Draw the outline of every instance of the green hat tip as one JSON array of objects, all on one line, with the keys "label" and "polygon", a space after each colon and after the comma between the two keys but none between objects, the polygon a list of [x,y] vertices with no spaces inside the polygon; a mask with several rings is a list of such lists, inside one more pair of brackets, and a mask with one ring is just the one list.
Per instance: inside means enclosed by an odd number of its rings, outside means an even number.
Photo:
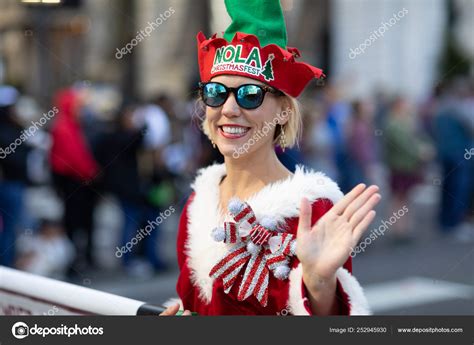
[{"label": "green hat tip", "polygon": [[286,50],[287,46],[287,37],[286,26],[283,14],[279,0],[225,0],[225,4],[232,21],[230,25],[224,33],[224,37],[229,43],[236,33],[240,32],[257,36],[261,46],[265,46],[269,44],[275,44]]}]

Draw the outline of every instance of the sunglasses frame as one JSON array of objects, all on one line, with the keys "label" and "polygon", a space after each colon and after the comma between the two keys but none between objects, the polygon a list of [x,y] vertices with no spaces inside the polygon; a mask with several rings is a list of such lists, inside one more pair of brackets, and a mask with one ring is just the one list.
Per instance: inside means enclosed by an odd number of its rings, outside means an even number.
[{"label": "sunglasses frame", "polygon": [[[233,93],[236,101],[239,106],[240,107],[247,110],[251,110],[260,107],[264,100],[267,92],[279,96],[283,95],[283,92],[272,87],[266,85],[252,84],[251,83],[243,84],[237,87],[229,87],[219,82],[210,81],[208,82],[199,82],[199,90],[200,96],[206,105],[214,108],[221,107],[227,100],[230,94]],[[253,107],[245,107],[240,104],[238,96],[238,90],[247,86],[254,86],[259,87],[262,91],[263,95],[262,96],[262,100],[257,106]],[[210,105],[205,102],[203,97],[204,91],[205,86],[212,83],[217,84],[223,86],[227,94],[221,105]]]}]

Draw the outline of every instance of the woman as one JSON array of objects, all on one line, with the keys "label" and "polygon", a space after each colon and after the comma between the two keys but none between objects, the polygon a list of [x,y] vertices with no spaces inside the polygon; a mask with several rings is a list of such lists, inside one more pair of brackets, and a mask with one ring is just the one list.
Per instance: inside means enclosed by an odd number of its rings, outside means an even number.
[{"label": "woman", "polygon": [[0,85],[0,265],[10,267],[14,266],[17,244],[17,234],[21,224],[21,220],[25,212],[24,205],[24,194],[25,188],[29,180],[27,172],[27,167],[28,155],[31,149],[27,144],[20,141],[24,134],[16,109],[16,104],[20,96],[18,91],[13,87],[6,85]]},{"label": "woman", "polygon": [[351,171],[353,186],[357,183],[369,181],[374,179],[374,168],[376,161],[376,146],[373,134],[374,133],[373,122],[373,111],[371,108],[371,104],[366,101],[355,101],[352,105],[352,114],[353,118],[349,128],[348,143],[349,156],[353,162]]},{"label": "woman", "polygon": [[211,166],[201,170],[193,185],[194,191],[183,209],[178,234],[178,259],[180,274],[177,285],[180,303],[169,307],[162,315],[174,315],[179,309],[204,315],[287,315],[368,314],[368,307],[360,286],[351,275],[350,252],[375,215],[373,208],[380,198],[377,187],[360,185],[344,197],[335,183],[321,173],[308,172],[299,166],[293,174],[282,165],[275,154],[275,143],[284,148],[294,146],[300,133],[301,116],[295,99],[311,79],[322,77],[322,71],[305,63],[294,61],[299,54],[295,48],[286,48],[286,32],[282,12],[278,0],[255,3],[248,7],[239,6],[237,2],[228,0],[225,5],[233,21],[222,38],[206,39],[201,32],[198,36],[199,63],[202,82],[200,86],[201,99],[206,106],[203,130],[225,159],[225,164]]},{"label": "woman", "polygon": [[[55,186],[64,206],[63,222],[68,236],[74,244],[77,255],[68,272],[71,278],[77,276],[77,271],[81,270],[85,265],[94,266],[93,253],[93,216],[96,199],[96,194],[90,187],[99,172],[99,167],[87,142],[80,120],[81,97],[77,90],[70,88],[58,91],[55,102],[58,109],[57,117],[51,129],[52,143],[50,154],[50,162]],[[81,233],[85,231],[86,247],[82,248],[78,239]]]},{"label": "woman", "polygon": [[[428,161],[432,158],[431,148],[420,139],[421,135],[417,131],[416,114],[411,110],[407,101],[402,98],[397,98],[393,103],[384,131],[385,143],[385,158],[390,174],[390,185],[392,194],[391,209],[396,210],[404,209],[409,203],[410,194],[416,186],[422,182],[422,177],[423,163]],[[412,229],[413,225],[411,214],[407,214],[396,222],[392,228],[394,244],[407,244],[413,240]]]}]

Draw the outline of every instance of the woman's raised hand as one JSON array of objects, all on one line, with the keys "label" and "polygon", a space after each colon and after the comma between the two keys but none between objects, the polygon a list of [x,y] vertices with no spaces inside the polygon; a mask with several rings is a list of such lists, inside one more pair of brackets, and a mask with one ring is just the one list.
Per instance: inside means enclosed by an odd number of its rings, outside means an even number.
[{"label": "woman's raised hand", "polygon": [[319,281],[334,278],[337,269],[345,263],[349,256],[352,249],[358,242],[375,216],[374,208],[381,198],[378,187],[374,185],[367,188],[364,184],[359,184],[338,202],[311,227],[311,206],[308,200],[304,198],[301,202],[299,222],[297,234],[297,243],[296,254],[302,265],[305,277],[313,281]]}]

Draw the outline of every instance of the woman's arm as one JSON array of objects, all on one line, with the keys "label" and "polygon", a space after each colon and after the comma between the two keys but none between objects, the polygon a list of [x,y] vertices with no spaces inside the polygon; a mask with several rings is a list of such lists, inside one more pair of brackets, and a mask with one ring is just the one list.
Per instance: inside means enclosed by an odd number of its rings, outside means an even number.
[{"label": "woman's arm", "polygon": [[333,208],[323,215],[315,225],[311,227],[311,208],[308,200],[302,199],[297,235],[297,246],[296,253],[303,269],[303,281],[306,288],[313,313],[317,315],[325,315],[338,314],[341,306],[337,297],[337,285],[336,272],[347,260],[352,249],[356,245],[375,215],[374,207],[380,200],[377,186],[367,187],[361,184],[356,187],[336,204]]},{"label": "woman's arm", "polygon": [[311,272],[307,273],[303,271],[303,281],[307,290],[309,299],[313,313],[320,316],[327,315],[338,315],[340,310],[340,305],[336,295],[337,280],[335,274],[330,277],[323,277],[311,276]]}]

